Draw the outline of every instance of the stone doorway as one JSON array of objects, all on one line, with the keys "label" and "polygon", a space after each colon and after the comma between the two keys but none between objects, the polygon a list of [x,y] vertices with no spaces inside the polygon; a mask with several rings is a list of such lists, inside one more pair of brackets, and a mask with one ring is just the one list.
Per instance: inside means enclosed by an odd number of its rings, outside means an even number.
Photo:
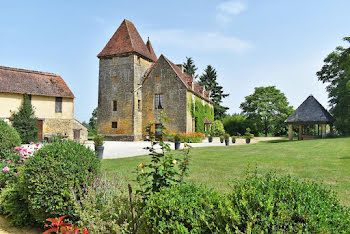
[{"label": "stone doorway", "polygon": [[73,129],[74,140],[80,142],[80,133],[81,129]]}]

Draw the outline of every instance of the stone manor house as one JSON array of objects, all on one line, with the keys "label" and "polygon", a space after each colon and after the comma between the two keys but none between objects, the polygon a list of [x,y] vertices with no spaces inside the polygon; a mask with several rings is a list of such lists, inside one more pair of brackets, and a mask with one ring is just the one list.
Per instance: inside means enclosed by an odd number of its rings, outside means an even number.
[{"label": "stone manor house", "polygon": [[35,115],[38,119],[39,133],[38,139],[42,140],[58,134],[63,135],[67,138],[79,141],[83,141],[87,140],[87,128],[74,118],[74,95],[62,78],[56,74],[29,70],[0,66],[0,119],[3,119],[10,124],[11,112],[17,111],[21,104],[25,93],[29,95],[29,99],[35,111]]},{"label": "stone manor house", "polygon": [[98,121],[98,133],[104,135],[106,140],[141,140],[146,133],[145,127],[150,123],[160,124],[160,118],[163,113],[171,120],[165,123],[167,130],[172,133],[179,132],[190,133],[188,132],[203,131],[214,119],[213,103],[210,97],[210,92],[196,82],[192,76],[185,74],[182,65],[176,65],[163,55],[157,58],[150,41],[144,42],[132,22],[124,20],[104,48],[98,55],[99,63]]}]

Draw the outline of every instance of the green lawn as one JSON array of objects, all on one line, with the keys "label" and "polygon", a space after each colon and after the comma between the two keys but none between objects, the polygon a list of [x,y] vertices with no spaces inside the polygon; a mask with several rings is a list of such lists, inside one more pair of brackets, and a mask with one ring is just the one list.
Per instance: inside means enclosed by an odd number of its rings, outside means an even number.
[{"label": "green lawn", "polygon": [[[229,190],[229,184],[232,179],[241,177],[248,165],[252,167],[257,167],[261,172],[272,170],[276,170],[278,174],[290,174],[295,177],[324,183],[331,186],[338,194],[339,198],[343,204],[350,206],[350,138],[339,138],[333,139],[287,142],[289,141],[281,141],[263,142],[256,144],[235,146],[221,147],[194,148],[191,150],[190,175],[188,179],[197,183],[202,183],[214,188],[225,192]],[[149,156],[140,156],[131,158],[103,160],[102,167],[108,171],[113,172],[117,171],[127,176],[128,180],[132,181],[134,177],[133,170],[142,162],[149,160]]]}]

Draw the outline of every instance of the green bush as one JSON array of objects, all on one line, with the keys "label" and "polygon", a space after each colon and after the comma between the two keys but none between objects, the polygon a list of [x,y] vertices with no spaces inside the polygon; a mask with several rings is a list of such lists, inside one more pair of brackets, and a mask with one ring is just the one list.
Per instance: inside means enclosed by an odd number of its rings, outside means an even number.
[{"label": "green bush", "polygon": [[[324,186],[308,181],[299,181],[289,176],[277,177],[273,172],[260,177],[255,170],[253,173],[247,174],[245,178],[233,184],[232,192],[227,196],[230,204],[226,213],[226,220],[230,220],[226,227],[231,227],[230,231],[234,232],[239,231],[245,233],[329,233],[349,232],[350,228],[350,212],[348,208],[341,206],[333,193]],[[234,219],[227,219],[229,212],[237,214]]]},{"label": "green bush", "polygon": [[27,201],[23,197],[21,191],[16,184],[11,184],[1,191],[0,196],[0,206],[1,214],[6,215],[9,219],[9,224],[16,226],[32,226],[35,220],[34,220],[29,211],[28,205]]},{"label": "green bush", "polygon": [[23,168],[19,181],[19,185],[21,189],[23,198],[26,200],[31,214],[38,223],[45,221],[44,219],[66,215],[73,220],[76,216],[74,205],[72,190],[75,190],[78,197],[82,192],[83,184],[87,177],[92,178],[100,171],[100,162],[95,153],[83,145],[73,141],[65,141],[63,142],[56,142],[45,146],[36,152],[34,156],[28,158]]},{"label": "green bush", "polygon": [[231,135],[244,135],[245,132],[247,127],[249,126],[248,123],[248,122],[244,116],[237,114],[235,114],[231,115],[226,115],[222,121],[224,126],[225,131]]},{"label": "green bush", "polygon": [[103,146],[104,142],[104,136],[102,135],[95,135],[93,139],[95,147],[96,146]]},{"label": "green bush", "polygon": [[145,206],[142,211],[141,222],[141,226],[138,231],[141,233],[211,233],[224,228],[217,226],[222,223],[219,211],[222,207],[221,203],[222,197],[217,193],[204,187],[198,187],[192,184],[181,184],[170,187],[164,187],[160,192],[152,194],[145,202]]},{"label": "green bush", "polygon": [[107,175],[106,173],[100,177],[92,180],[88,179],[86,184],[90,185],[84,188],[84,193],[79,199],[76,195],[74,198],[76,210],[79,217],[78,226],[85,227],[91,233],[119,233],[132,232],[132,221],[130,204],[128,195],[127,194],[126,185],[122,177],[114,173]]},{"label": "green bush", "polygon": [[219,120],[215,120],[212,125],[211,131],[211,135],[214,136],[218,137],[219,136],[225,134],[225,130],[223,125],[221,121]]},{"label": "green bush", "polygon": [[0,158],[2,159],[4,155],[4,153],[8,152],[8,150],[12,150],[14,147],[22,145],[21,144],[21,139],[19,135],[15,129],[9,125],[3,120],[0,119]]}]

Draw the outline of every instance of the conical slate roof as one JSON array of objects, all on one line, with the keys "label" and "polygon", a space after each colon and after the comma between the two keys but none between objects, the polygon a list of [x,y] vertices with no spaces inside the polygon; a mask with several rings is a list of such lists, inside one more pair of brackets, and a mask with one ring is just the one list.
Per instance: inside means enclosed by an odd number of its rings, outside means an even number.
[{"label": "conical slate roof", "polygon": [[335,122],[335,118],[315,99],[311,94],[294,112],[294,113],[287,118],[285,122],[288,123],[308,123],[312,124],[319,123],[323,123],[327,124]]},{"label": "conical slate roof", "polygon": [[125,19],[111,38],[102,51],[98,54],[98,58],[125,54],[135,52],[153,61],[155,61],[153,56],[150,53],[147,47],[143,41],[136,28],[133,23]]},{"label": "conical slate roof", "polygon": [[149,39],[149,37],[146,44],[146,46],[147,48],[150,53],[152,60],[155,61],[157,60],[157,57],[154,51],[151,43]]}]

